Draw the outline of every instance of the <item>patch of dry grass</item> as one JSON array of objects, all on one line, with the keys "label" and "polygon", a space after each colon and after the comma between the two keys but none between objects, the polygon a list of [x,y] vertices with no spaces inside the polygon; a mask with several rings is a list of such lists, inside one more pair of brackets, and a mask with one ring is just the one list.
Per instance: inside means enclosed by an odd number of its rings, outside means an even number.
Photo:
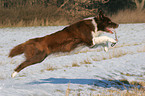
[{"label": "patch of dry grass", "polygon": [[132,52],[127,52],[120,49],[112,49],[114,50],[110,51],[106,54],[102,54],[101,56],[97,56],[92,58],[93,61],[98,61],[110,59],[114,58],[118,58],[127,54],[130,54]]},{"label": "patch of dry grass", "polygon": [[80,64],[92,64],[92,63],[88,58],[85,60],[80,62]]},{"label": "patch of dry grass", "polygon": [[[118,80],[121,82],[127,84],[125,83],[136,86],[129,89],[126,88],[125,90],[119,90],[107,89],[100,93],[97,92],[97,89],[91,89],[89,88],[88,90],[92,91],[88,93],[89,92],[79,92],[84,90],[81,90],[77,92],[72,92],[75,93],[70,95],[72,96],[76,96],[77,93],[77,96],[82,96],[81,94],[83,94],[83,96],[140,96],[145,96],[145,87],[144,89],[145,85],[145,82],[137,82],[131,81],[133,82],[129,82],[126,80]],[[72,90],[68,87],[70,87],[70,84],[69,84],[67,89],[66,92],[67,95],[64,96],[69,96],[70,94],[70,90]],[[137,86],[141,86],[141,88],[138,88]],[[96,90],[96,95],[95,93]]]},{"label": "patch of dry grass", "polygon": [[111,17],[114,22],[123,23],[141,23],[145,22],[145,10],[140,11],[136,10],[131,10],[127,9],[125,10],[119,11],[118,13],[111,16]]},{"label": "patch of dry grass", "polygon": [[137,52],[145,52],[145,46],[139,48],[138,47]]},{"label": "patch of dry grass", "polygon": [[120,49],[117,50],[113,49],[113,52],[109,52],[109,59],[116,58],[118,58],[125,55],[130,53],[131,52],[126,52]]},{"label": "patch of dry grass", "polygon": [[101,61],[101,59],[102,61],[101,56],[96,56],[91,59],[94,61]]},{"label": "patch of dry grass", "polygon": [[[0,7],[0,27],[17,27],[34,26],[49,26],[56,25],[54,26],[61,25],[66,25],[71,24],[78,21],[79,20],[83,19],[85,17],[91,16],[95,16],[94,12],[92,12],[88,10],[83,10],[79,11],[73,10],[72,11],[63,9],[56,13],[55,13],[58,8],[57,6],[53,5],[49,5],[48,7],[36,6],[32,6],[16,8],[6,8]],[[145,21],[144,17],[145,15],[145,10],[140,11],[136,10],[126,10],[128,9],[120,11],[118,13],[111,16],[110,16],[114,22],[121,23],[144,23]]]},{"label": "patch of dry grass", "polygon": [[119,74],[127,76],[132,76],[143,77],[143,75],[138,75],[126,73],[122,73],[122,72]]},{"label": "patch of dry grass", "polygon": [[70,82],[68,85],[68,88],[67,88],[65,96],[69,96],[70,92]]},{"label": "patch of dry grass", "polygon": [[80,67],[80,66],[77,62],[73,62],[72,67]]},{"label": "patch of dry grass", "polygon": [[46,26],[50,25],[48,26],[55,25],[64,25],[68,24],[69,19],[72,18],[72,17],[67,14],[66,13],[62,11],[57,13],[58,14],[54,14],[54,13],[57,9],[57,7],[52,5],[47,7],[46,8],[41,6],[34,6],[22,7],[15,9],[17,8],[4,8],[0,7],[0,27],[17,27],[34,26]]},{"label": "patch of dry grass", "polygon": [[46,69],[48,71],[53,71],[57,69],[57,68],[50,66],[49,64]]},{"label": "patch of dry grass", "polygon": [[136,43],[128,44],[124,43],[119,45],[114,46],[114,48],[117,48],[129,46],[135,46],[143,44],[141,43]]}]

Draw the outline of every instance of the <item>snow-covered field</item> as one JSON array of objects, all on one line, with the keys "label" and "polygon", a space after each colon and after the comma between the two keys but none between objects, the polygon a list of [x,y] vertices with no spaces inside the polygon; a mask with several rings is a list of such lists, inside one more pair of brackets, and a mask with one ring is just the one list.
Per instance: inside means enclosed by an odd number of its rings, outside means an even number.
[{"label": "snow-covered field", "polygon": [[[0,28],[0,96],[65,96],[67,90],[69,85],[70,92],[69,92],[70,96],[77,96],[78,93],[81,96],[91,96],[88,94],[94,94],[94,95],[98,94],[103,93],[109,94],[108,89],[115,90],[120,90],[120,92],[127,90],[130,87],[136,87],[128,83],[132,81],[141,82],[145,82],[145,24],[120,24],[119,28],[116,29],[118,36],[119,41],[114,47],[109,49],[107,53],[103,51],[102,47],[98,47],[96,48],[90,49],[86,47],[78,48],[72,52],[68,53],[63,53],[53,54],[47,57],[42,63],[38,64],[28,67],[20,72],[15,78],[11,78],[11,74],[16,67],[25,59],[23,55],[20,55],[13,58],[8,58],[9,51],[15,46],[19,44],[24,42],[29,39],[44,36],[61,29],[65,26],[57,26],[39,27],[5,28]],[[103,34],[109,36],[114,38],[114,35],[110,34]]]}]

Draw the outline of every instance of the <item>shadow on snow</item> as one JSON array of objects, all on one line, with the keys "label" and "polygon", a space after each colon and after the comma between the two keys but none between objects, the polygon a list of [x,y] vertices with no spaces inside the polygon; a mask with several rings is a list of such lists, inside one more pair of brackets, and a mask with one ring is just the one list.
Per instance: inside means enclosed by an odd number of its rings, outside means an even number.
[{"label": "shadow on snow", "polygon": [[38,81],[34,81],[29,83],[27,83],[32,85],[39,84],[69,84],[67,83],[74,84],[89,85],[90,85],[106,88],[112,88],[110,87],[120,89],[122,90],[131,88],[135,87],[138,88],[142,88],[142,86],[138,84],[132,85],[134,84],[130,84],[127,80],[105,80],[91,79],[73,79],[59,78],[49,78],[47,79],[41,79]]}]

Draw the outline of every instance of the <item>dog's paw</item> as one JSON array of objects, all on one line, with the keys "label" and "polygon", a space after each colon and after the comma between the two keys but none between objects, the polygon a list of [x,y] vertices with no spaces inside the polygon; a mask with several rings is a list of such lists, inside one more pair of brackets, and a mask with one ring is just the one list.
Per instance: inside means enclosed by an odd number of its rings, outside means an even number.
[{"label": "dog's paw", "polygon": [[13,78],[19,73],[15,71],[14,71],[11,76]]},{"label": "dog's paw", "polygon": [[104,51],[107,52],[108,52],[108,47],[104,47]]},{"label": "dog's paw", "polygon": [[116,45],[116,43],[112,43],[111,46],[112,47]]}]

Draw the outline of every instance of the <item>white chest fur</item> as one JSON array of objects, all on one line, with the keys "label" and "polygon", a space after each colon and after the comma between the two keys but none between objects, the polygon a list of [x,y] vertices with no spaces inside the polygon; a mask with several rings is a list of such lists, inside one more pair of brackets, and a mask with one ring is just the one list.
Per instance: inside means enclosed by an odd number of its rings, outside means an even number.
[{"label": "white chest fur", "polygon": [[93,17],[92,19],[92,23],[94,27],[94,31],[92,31],[92,35],[93,39],[92,37],[93,45],[97,44],[94,42],[94,40],[95,37],[99,37],[103,32],[102,31],[98,31],[97,24],[94,19]]},{"label": "white chest fur", "polygon": [[94,19],[93,17],[92,19],[92,23],[94,27],[94,31],[91,32],[93,32],[92,36],[95,37],[96,37],[100,36],[103,32],[102,31],[98,31],[97,24]]}]

